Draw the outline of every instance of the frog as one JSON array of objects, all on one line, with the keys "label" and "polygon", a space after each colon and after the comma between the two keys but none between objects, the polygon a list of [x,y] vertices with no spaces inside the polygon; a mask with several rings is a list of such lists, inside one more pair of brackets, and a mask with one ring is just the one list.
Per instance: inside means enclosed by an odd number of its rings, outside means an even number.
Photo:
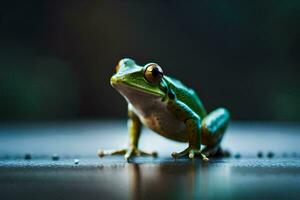
[{"label": "frog", "polygon": [[123,58],[118,63],[116,67],[115,72],[110,79],[111,86],[119,92],[126,100],[128,107],[128,147],[115,150],[98,150],[98,156],[101,157],[111,155],[124,155],[124,159],[128,161],[132,158],[138,156],[157,156],[157,152],[147,152],[139,149],[139,141],[143,125],[162,136],[171,140],[179,142],[187,143],[187,148],[181,151],[170,154],[174,159],[184,157],[192,159],[198,157],[204,161],[208,161],[210,156],[214,156],[222,149],[220,145],[230,121],[230,115],[228,110],[223,107],[218,108],[208,113],[205,108],[201,100],[195,91],[184,84],[179,80],[170,76],[165,75],[161,66],[154,62],[151,62],[144,65],[138,65],[132,58]]}]

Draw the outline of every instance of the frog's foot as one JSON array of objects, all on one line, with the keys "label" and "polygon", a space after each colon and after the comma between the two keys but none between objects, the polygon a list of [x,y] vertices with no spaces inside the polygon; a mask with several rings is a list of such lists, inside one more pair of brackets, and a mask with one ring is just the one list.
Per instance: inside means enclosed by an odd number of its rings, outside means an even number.
[{"label": "frog's foot", "polygon": [[99,157],[101,157],[113,155],[124,155],[124,159],[127,161],[131,158],[135,156],[148,156],[157,157],[157,152],[150,152],[150,153],[140,150],[136,148],[123,148],[125,149],[113,150],[97,150],[99,151],[97,153]]},{"label": "frog's foot", "polygon": [[195,158],[197,156],[201,157],[203,161],[208,161],[209,159],[203,154],[202,154],[200,149],[195,149],[188,147],[188,148],[181,152],[173,152],[172,155],[173,158],[185,157],[187,156],[191,159]]}]

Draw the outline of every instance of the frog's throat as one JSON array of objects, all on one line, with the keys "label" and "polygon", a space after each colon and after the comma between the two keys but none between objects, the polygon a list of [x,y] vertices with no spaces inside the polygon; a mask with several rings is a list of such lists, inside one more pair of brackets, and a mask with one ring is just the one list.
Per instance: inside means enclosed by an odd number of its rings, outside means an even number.
[{"label": "frog's throat", "polygon": [[113,85],[114,88],[120,92],[120,93],[125,95],[125,96],[127,95],[123,93],[125,89],[122,87],[129,87],[130,89],[139,91],[139,92],[151,94],[159,97],[164,98],[165,95],[163,91],[158,90],[156,91],[145,88],[140,86],[140,85],[132,83],[124,82],[120,83],[116,85]]}]

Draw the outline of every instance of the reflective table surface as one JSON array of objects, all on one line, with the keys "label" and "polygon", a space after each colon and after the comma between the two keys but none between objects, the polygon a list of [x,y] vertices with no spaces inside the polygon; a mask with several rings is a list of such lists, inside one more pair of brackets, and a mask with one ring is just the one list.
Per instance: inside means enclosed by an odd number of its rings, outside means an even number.
[{"label": "reflective table surface", "polygon": [[110,149],[125,147],[127,138],[126,121],[85,121],[83,122],[36,123],[0,124],[0,199],[158,199],[299,199],[300,195],[300,126],[296,124],[254,123],[248,123],[236,122],[231,125],[224,139],[222,146],[231,152],[231,157],[225,158],[212,159],[207,163],[198,160],[180,159],[175,160],[169,155],[174,151],[179,151],[185,148],[187,144],[173,142],[145,129],[141,139],[140,148],[146,150],[156,150],[159,154],[158,158],[141,157],[133,159],[127,164],[121,156],[98,158],[96,154],[97,148]]}]

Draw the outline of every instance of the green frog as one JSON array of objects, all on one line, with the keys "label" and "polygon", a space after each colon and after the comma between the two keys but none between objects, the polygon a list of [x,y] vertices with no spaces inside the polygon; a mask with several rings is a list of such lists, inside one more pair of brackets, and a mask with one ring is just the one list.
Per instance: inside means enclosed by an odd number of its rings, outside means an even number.
[{"label": "green frog", "polygon": [[[188,87],[178,80],[170,77],[164,74],[162,69],[157,63],[149,63],[143,66],[137,65],[133,59],[126,58],[121,60],[116,67],[116,73],[111,77],[110,82],[112,86],[125,98],[128,104],[128,123],[129,141],[128,148],[116,150],[98,150],[98,155],[101,157],[108,155],[124,155],[125,160],[129,160],[132,156],[157,156],[156,152],[146,152],[139,149],[138,146],[142,125],[146,126],[162,136],[175,141],[188,143],[188,147],[180,152],[172,152],[173,158],[186,157],[192,158],[199,157],[204,161],[208,161],[208,156],[212,156],[221,150],[220,143],[230,120],[230,116],[228,110],[224,108],[219,108],[209,113],[207,113],[200,99],[194,90]],[[201,150],[201,144],[206,147]]]}]

